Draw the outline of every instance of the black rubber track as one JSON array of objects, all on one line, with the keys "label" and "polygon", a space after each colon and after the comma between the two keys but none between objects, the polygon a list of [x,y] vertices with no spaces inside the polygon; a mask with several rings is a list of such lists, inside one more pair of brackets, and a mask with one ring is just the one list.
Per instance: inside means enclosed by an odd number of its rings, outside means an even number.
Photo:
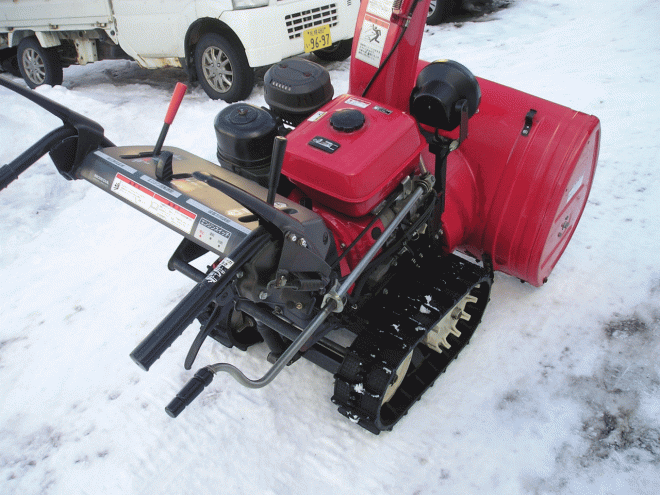
[{"label": "black rubber track", "polygon": [[[374,434],[390,429],[399,421],[468,343],[480,322],[488,301],[493,278],[492,271],[454,255],[438,257],[427,251],[398,264],[396,274],[381,293],[353,314],[350,319],[360,322],[351,330],[358,334],[335,377],[335,387],[332,401],[339,406],[339,412]],[[470,320],[459,320],[457,325],[461,337],[450,334],[448,338],[451,348],[438,353],[422,342],[427,333],[468,294],[474,296],[478,301],[466,303],[465,310],[470,316]],[[383,401],[387,389],[396,378],[396,371],[412,350],[413,354],[410,366],[398,389],[388,401]]]}]

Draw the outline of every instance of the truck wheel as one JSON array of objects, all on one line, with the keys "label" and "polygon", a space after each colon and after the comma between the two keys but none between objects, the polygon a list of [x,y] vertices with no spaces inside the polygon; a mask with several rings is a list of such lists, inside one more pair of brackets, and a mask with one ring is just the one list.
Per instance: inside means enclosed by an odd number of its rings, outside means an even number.
[{"label": "truck wheel", "polygon": [[453,11],[455,3],[455,0],[431,0],[427,17],[426,24],[429,25],[435,25],[439,24],[448,18]]},{"label": "truck wheel", "polygon": [[352,38],[347,40],[343,40],[333,44],[329,47],[313,52],[319,59],[326,61],[343,61],[351,55],[353,39]]},{"label": "truck wheel", "polygon": [[23,39],[19,44],[17,53],[19,69],[22,76],[29,87],[33,89],[43,84],[54,85],[60,85],[63,80],[63,72],[61,62],[55,50],[42,48],[37,39],[33,37]]},{"label": "truck wheel", "polygon": [[203,36],[195,48],[195,67],[200,84],[211,99],[221,99],[228,102],[233,102],[245,99],[250,95],[254,84],[254,73],[248,62],[242,47],[235,47],[223,36],[212,32]]}]

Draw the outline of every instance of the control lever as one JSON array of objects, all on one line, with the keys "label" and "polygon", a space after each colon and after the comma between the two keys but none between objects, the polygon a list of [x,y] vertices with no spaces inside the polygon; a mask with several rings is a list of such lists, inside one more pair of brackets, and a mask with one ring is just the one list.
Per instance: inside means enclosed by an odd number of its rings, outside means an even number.
[{"label": "control lever", "polygon": [[177,82],[164,120],[164,124],[156,144],[152,153],[153,158],[159,155],[170,126],[172,123],[187,89],[186,85],[180,82]]},{"label": "control lever", "polygon": [[167,134],[181,103],[187,89],[185,84],[178,82],[173,92],[159,137],[153,150],[138,153],[134,155],[124,155],[120,158],[127,159],[150,157],[154,159],[156,166],[156,176],[160,181],[169,182],[172,178],[172,160],[173,156],[171,152],[162,152],[162,147]]}]

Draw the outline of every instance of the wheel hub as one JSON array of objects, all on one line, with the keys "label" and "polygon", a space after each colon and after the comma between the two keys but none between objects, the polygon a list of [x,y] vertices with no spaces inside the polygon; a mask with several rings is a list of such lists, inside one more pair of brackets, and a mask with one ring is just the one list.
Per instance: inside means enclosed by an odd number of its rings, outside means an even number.
[{"label": "wheel hub", "polygon": [[231,88],[233,80],[233,72],[227,55],[221,50],[216,47],[209,47],[204,53],[202,63],[205,76],[208,82],[214,90],[223,93],[227,92]]},{"label": "wheel hub", "polygon": [[28,78],[36,84],[39,85],[44,83],[46,74],[44,61],[39,54],[35,50],[30,48],[25,51],[23,55],[23,66]]}]

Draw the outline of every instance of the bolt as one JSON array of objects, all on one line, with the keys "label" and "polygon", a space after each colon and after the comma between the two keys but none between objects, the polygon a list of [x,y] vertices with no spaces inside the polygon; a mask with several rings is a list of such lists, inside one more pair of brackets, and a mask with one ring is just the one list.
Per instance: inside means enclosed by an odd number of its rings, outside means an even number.
[{"label": "bolt", "polygon": [[387,295],[389,293],[388,289],[384,288],[386,289],[383,289],[382,293],[385,295]]},{"label": "bolt", "polygon": [[299,302],[295,304],[295,308],[298,310],[302,310],[303,308],[303,304],[300,302]]},{"label": "bolt", "polygon": [[236,278],[238,279],[243,278],[244,274],[244,272],[242,271],[238,271],[236,274]]},{"label": "bolt", "polygon": [[304,248],[308,247],[307,246],[307,243],[305,239],[304,238],[300,238],[298,241],[298,245]]},{"label": "bolt", "polygon": [[261,291],[258,296],[260,300],[264,300],[268,298],[268,293],[264,291]]}]

